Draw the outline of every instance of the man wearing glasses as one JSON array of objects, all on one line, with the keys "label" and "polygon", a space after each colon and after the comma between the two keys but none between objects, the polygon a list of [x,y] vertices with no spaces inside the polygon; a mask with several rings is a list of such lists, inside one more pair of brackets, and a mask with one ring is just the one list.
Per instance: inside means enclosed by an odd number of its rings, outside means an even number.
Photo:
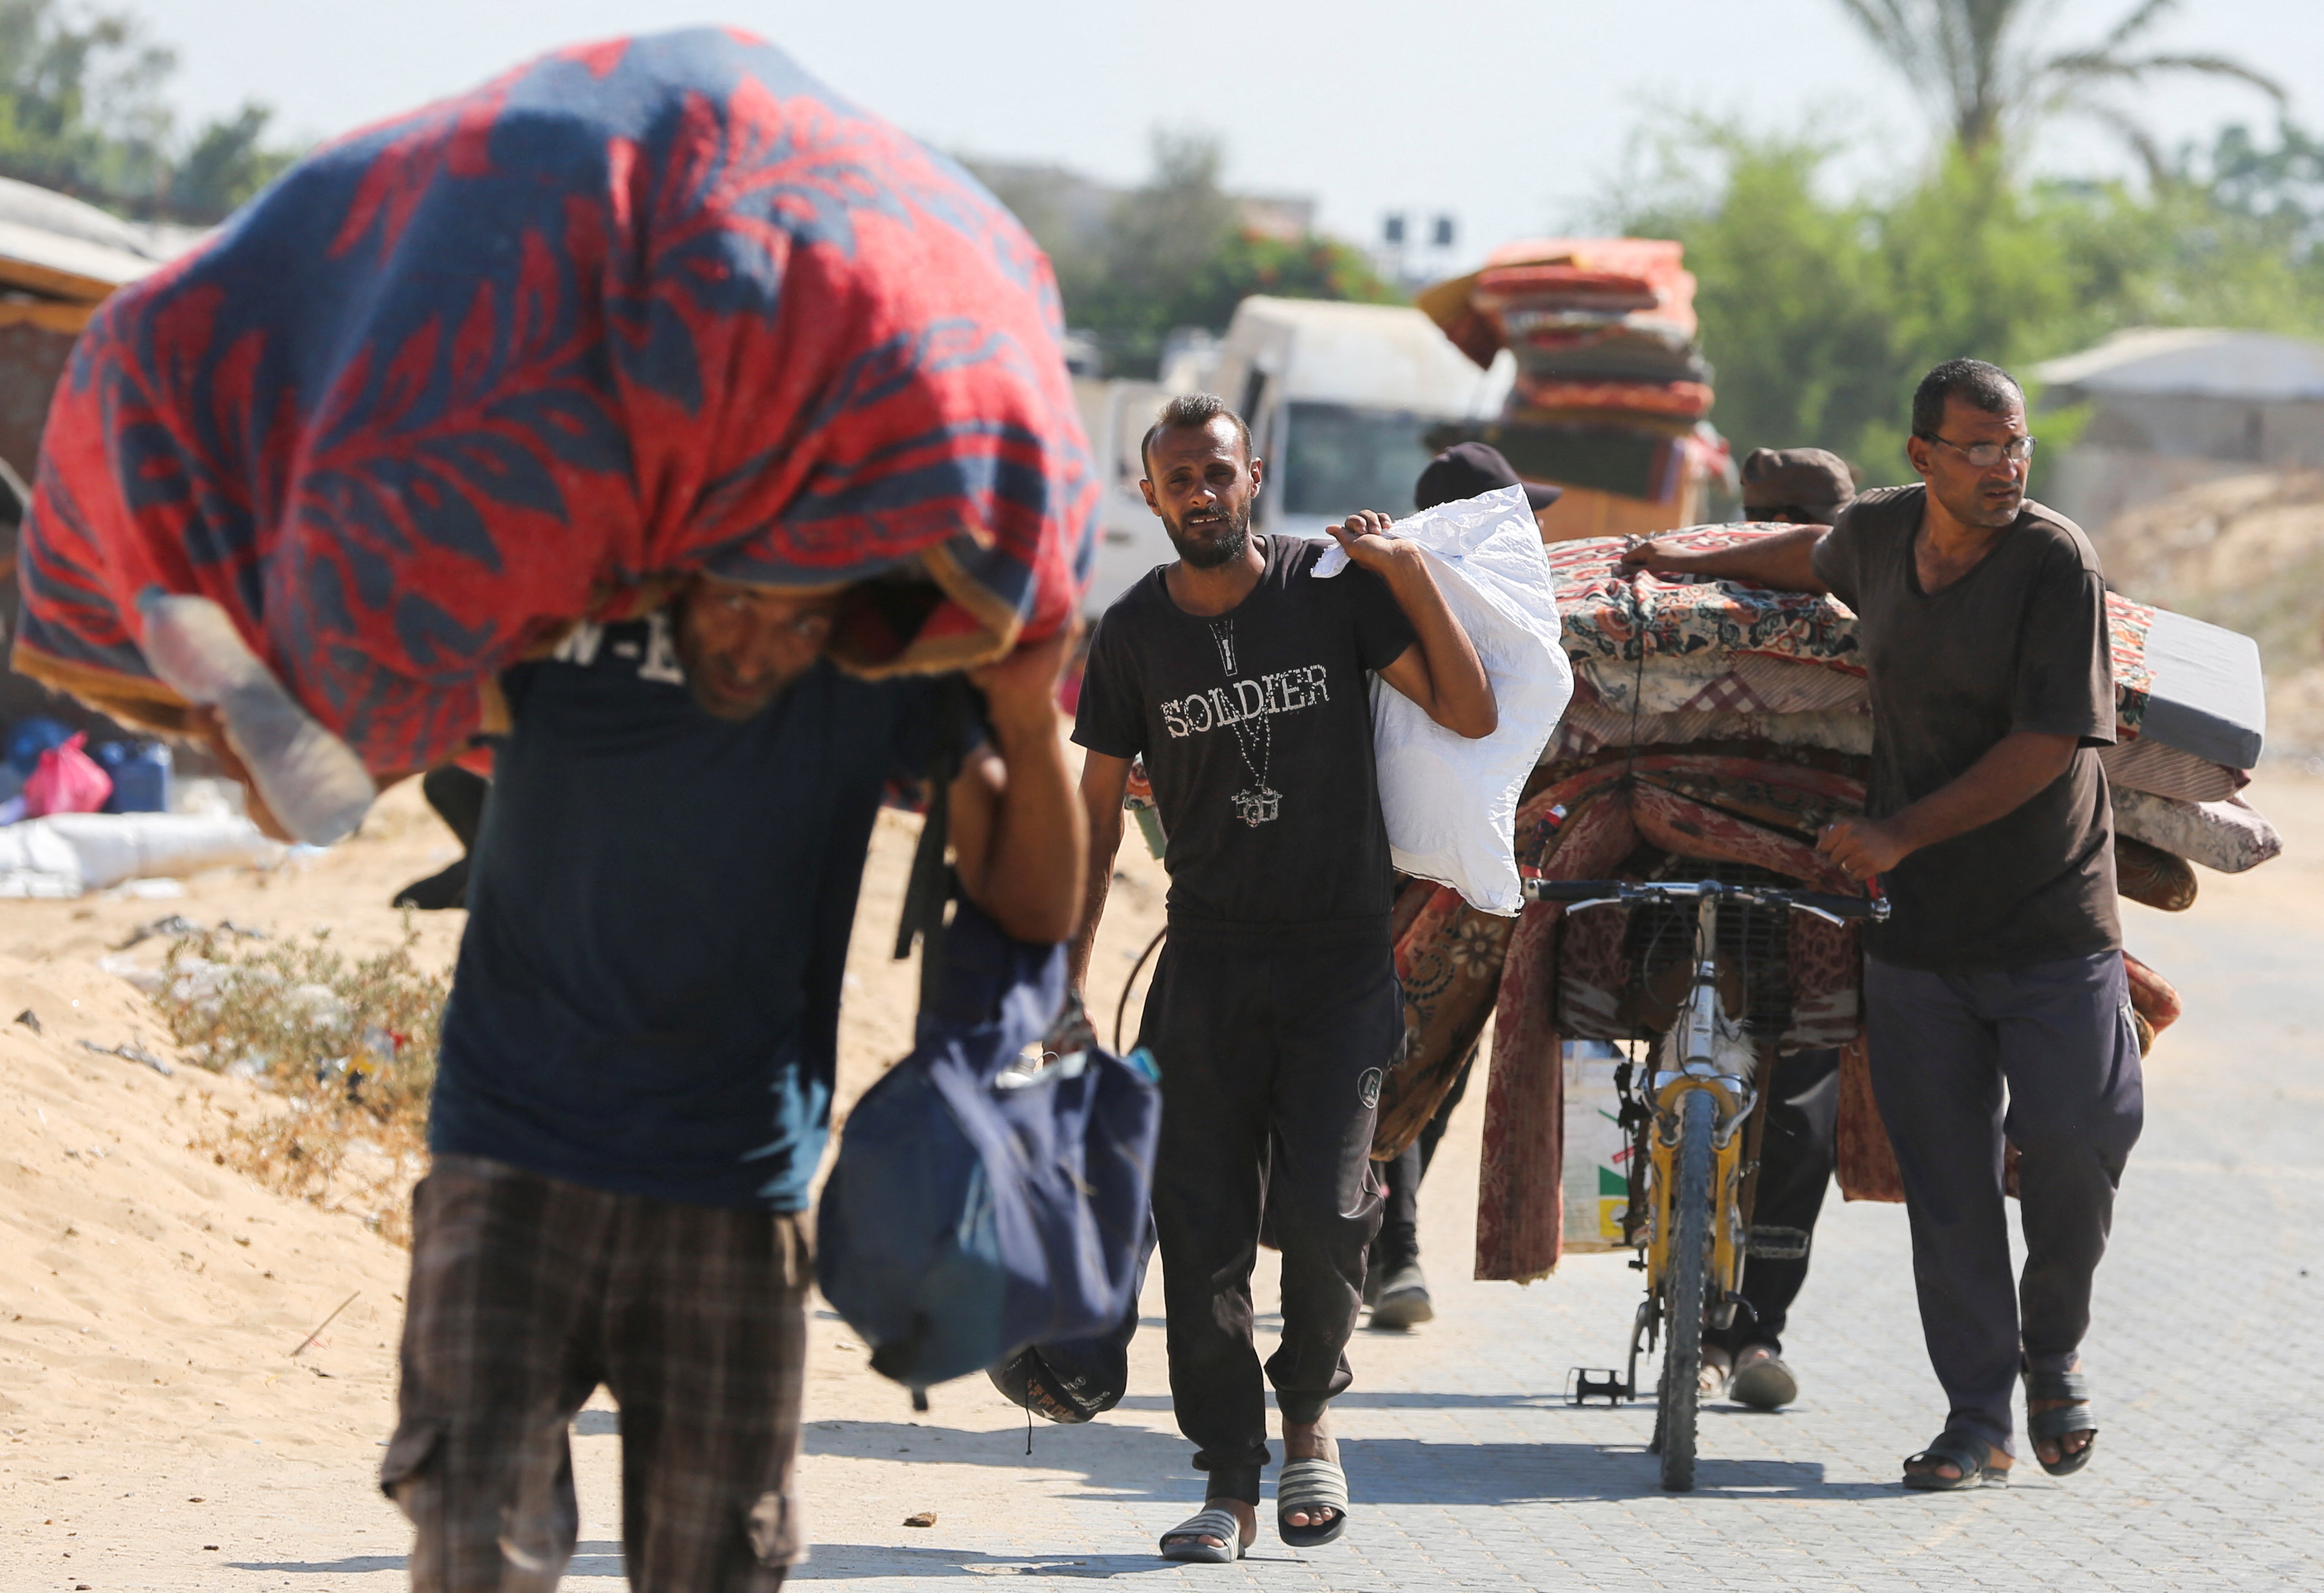
[{"label": "man wearing glasses", "polygon": [[[1857,612],[1876,729],[1868,815],[1828,825],[1819,846],[1852,877],[1887,890],[1895,916],[1866,933],[1865,990],[1872,1081],[1905,1183],[1924,1340],[1952,1407],[1942,1435],[1904,1464],[1905,1487],[1949,1490],[2000,1479],[2013,1462],[2012,1382],[2024,1377],[2036,1458],[2060,1477],[2086,1465],[2097,1432],[2078,1353],[2120,1175],[2142,1125],[2142,1077],[2120,950],[2108,787],[2095,750],[2114,741],[2115,707],[2100,566],[2080,529],[2025,496],[2033,449],[2021,388],[1997,366],[1961,358],[1932,370],[1914,393],[1908,456],[1923,484],[1862,494],[1829,529],[1809,526],[1711,554],[1682,554],[1645,543],[1628,557],[1635,566],[1835,594]],[[2017,1147],[2026,1266],[2012,1280],[2003,1192],[2003,1139]]]}]

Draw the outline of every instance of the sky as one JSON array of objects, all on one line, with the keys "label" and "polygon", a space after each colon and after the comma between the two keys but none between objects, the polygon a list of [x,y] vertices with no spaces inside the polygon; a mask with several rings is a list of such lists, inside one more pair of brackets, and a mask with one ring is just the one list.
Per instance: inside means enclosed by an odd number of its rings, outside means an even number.
[{"label": "sky", "polygon": [[[1453,256],[1415,265],[1463,265],[1495,243],[1571,226],[1620,188],[1646,130],[1693,112],[1738,118],[1766,131],[1816,124],[1860,151],[1835,180],[1877,181],[1907,174],[1929,149],[1924,116],[1832,0],[1249,0],[1208,5],[1122,0],[859,0],[809,5],[771,0],[106,0],[139,14],[181,58],[173,95],[195,118],[257,100],[276,107],[285,132],[318,138],[459,91],[541,51],[582,39],[709,22],[739,24],[779,43],[834,89],[953,152],[1070,166],[1104,180],[1130,184],[1146,173],[1155,128],[1211,132],[1224,140],[1232,187],[1314,197],[1326,229],[1370,244],[1388,211],[1456,216],[1461,243]],[[2296,119],[2324,124],[2324,5],[2316,0],[2188,0],[2153,39],[2158,48],[2234,55],[2288,84]],[[2200,81],[2141,88],[2124,102],[2172,145],[2235,119],[2269,125],[2273,112],[2254,91]],[[2119,143],[2087,126],[2059,124],[2041,138],[2033,159],[2048,170],[2108,175],[2131,169]],[[2061,49],[2090,41],[2129,9],[2133,0],[2056,0],[2046,37]]]}]

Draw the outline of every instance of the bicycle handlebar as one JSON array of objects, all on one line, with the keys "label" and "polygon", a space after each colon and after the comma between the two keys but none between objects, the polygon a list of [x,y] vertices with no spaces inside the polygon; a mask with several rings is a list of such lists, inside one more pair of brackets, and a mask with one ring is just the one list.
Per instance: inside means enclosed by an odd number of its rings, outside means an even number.
[{"label": "bicycle handlebar", "polygon": [[1634,883],[1621,880],[1575,880],[1531,879],[1525,881],[1525,894],[1530,900],[1580,905],[1628,904],[1652,901],[1698,901],[1707,897],[1750,905],[1804,909],[1839,919],[1864,919],[1884,924],[1890,916],[1890,906],[1885,895],[1858,898],[1808,890],[1705,880]]}]

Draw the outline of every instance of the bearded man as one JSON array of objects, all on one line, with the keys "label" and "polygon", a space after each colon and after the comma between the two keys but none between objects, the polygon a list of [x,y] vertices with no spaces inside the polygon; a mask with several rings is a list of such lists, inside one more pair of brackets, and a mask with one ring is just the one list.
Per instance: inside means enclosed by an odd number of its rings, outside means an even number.
[{"label": "bearded man", "polygon": [[1143,493],[1180,556],[1130,587],[1105,613],[1092,645],[1073,739],[1087,750],[1081,787],[1095,848],[1073,968],[1082,982],[1122,832],[1121,802],[1131,760],[1143,756],[1167,836],[1169,935],[1145,1008],[1140,1038],[1161,1066],[1164,1114],[1153,1200],[1166,1289],[1169,1366],[1175,1411],[1209,1478],[1204,1510],[1162,1538],[1165,1559],[1231,1561],[1255,1539],[1260,1472],[1270,1458],[1250,1284],[1265,1202],[1282,1253],[1282,1341],[1264,1368],[1282,1413],[1286,1463],[1277,1488],[1278,1533],[1293,1547],[1331,1542],[1345,1529],[1349,1497],[1325,1405],[1351,1382],[1344,1350],[1360,1309],[1368,1249],[1381,1218],[1370,1156],[1379,1090],[1405,1032],[1388,930],[1392,870],[1375,775],[1368,672],[1375,672],[1451,731],[1476,739],[1496,728],[1495,698],[1472,646],[1449,612],[1416,546],[1388,538],[1388,515],[1365,511],[1331,531],[1353,565],[1332,579],[1314,573],[1328,543],[1249,531],[1265,472],[1244,422],[1214,395],[1173,399],[1143,440]]}]

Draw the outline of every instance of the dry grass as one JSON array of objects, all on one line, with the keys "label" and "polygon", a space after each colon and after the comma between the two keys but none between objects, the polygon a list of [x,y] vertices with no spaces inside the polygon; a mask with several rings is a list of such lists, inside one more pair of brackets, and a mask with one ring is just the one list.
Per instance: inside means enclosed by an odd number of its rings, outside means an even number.
[{"label": "dry grass", "polygon": [[194,1146],[278,1192],[330,1209],[351,1211],[394,1243],[409,1243],[408,1191],[425,1167],[424,1130],[449,976],[422,969],[413,955],[418,938],[407,920],[401,945],[350,963],[320,931],[308,939],[250,949],[226,930],[182,937],[171,946],[157,1005],[187,1060],[213,1070],[253,1077],[272,1096],[254,1110],[221,1109]]}]

